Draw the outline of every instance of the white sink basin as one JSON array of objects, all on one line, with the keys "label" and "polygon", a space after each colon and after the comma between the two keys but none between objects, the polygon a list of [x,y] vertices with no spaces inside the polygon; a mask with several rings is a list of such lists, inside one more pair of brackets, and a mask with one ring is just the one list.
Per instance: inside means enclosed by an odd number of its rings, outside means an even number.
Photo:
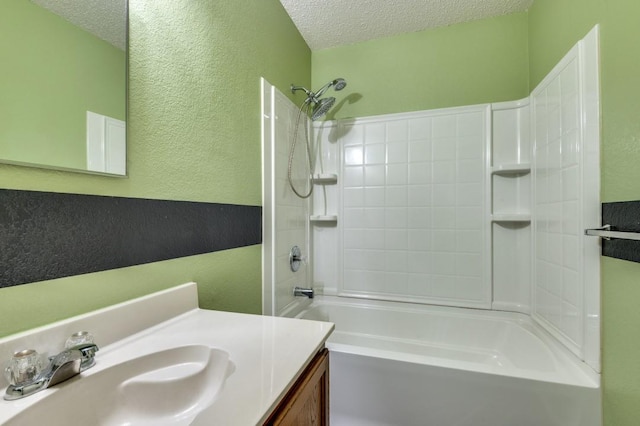
[{"label": "white sink basin", "polygon": [[82,374],[45,392],[41,400],[11,419],[7,425],[47,424],[52,425],[84,424],[91,425],[160,425],[187,424],[201,411],[212,403],[223,386],[226,379],[233,371],[233,365],[229,360],[229,353],[202,345],[190,345],[172,348],[131,359],[92,373],[91,369]]},{"label": "white sink basin", "polygon": [[[31,348],[48,355],[60,353],[62,342],[78,330],[90,330],[101,349],[96,354],[96,365],[71,379],[22,399],[7,401],[0,398],[0,425],[152,425],[251,425],[264,423],[333,329],[333,324],[303,320],[198,309],[197,286],[192,282],[149,295],[0,339],[0,366],[18,349]],[[9,385],[0,373],[0,394]]]}]

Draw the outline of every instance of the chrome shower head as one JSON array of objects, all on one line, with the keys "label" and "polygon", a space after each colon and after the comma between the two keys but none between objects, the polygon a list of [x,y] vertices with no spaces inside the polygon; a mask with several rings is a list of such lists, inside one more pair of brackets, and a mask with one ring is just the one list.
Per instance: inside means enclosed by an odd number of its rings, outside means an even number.
[{"label": "chrome shower head", "polygon": [[339,91],[345,88],[347,84],[345,79],[341,78],[337,78],[332,82],[333,84],[334,90]]},{"label": "chrome shower head", "polygon": [[307,108],[314,104],[311,115],[311,119],[315,121],[323,117],[334,104],[336,100],[334,97],[330,97],[321,99],[320,98],[328,89],[332,87],[337,91],[339,91],[345,88],[347,84],[345,79],[341,78],[337,78],[325,84],[321,89],[314,93],[302,86],[291,85],[290,87],[292,94],[299,90],[304,91],[307,97],[303,103]]},{"label": "chrome shower head", "polygon": [[331,81],[324,86],[315,93],[315,97],[318,98],[327,90],[331,87],[333,86],[335,91],[339,91],[345,88],[347,84],[346,82],[347,81],[342,78],[338,78],[336,79]]},{"label": "chrome shower head", "polygon": [[334,97],[329,97],[327,98],[319,99],[316,103],[313,109],[311,116],[312,121],[318,120],[324,116],[331,108],[334,104],[336,100]]}]

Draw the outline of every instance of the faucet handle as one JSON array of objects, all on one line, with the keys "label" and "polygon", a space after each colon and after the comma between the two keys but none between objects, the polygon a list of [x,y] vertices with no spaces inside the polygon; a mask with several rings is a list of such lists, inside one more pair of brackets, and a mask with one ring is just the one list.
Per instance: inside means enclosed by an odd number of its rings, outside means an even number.
[{"label": "faucet handle", "polygon": [[289,254],[289,258],[290,268],[292,272],[297,272],[302,264],[307,265],[307,257],[302,255],[301,249],[295,244],[291,249]]},{"label": "faucet handle", "polygon": [[14,352],[12,357],[6,364],[4,371],[5,378],[12,385],[19,385],[31,382],[39,375],[44,366],[42,358],[35,350],[30,349]]},{"label": "faucet handle", "polygon": [[72,348],[81,344],[88,343],[94,343],[94,336],[90,332],[84,331],[81,331],[74,333],[66,340],[65,345],[65,349]]}]

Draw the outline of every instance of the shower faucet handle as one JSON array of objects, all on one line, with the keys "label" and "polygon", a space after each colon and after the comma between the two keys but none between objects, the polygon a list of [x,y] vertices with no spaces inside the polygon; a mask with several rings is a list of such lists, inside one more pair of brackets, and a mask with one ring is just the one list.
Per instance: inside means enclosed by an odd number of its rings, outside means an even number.
[{"label": "shower faucet handle", "polygon": [[290,249],[289,259],[290,267],[292,272],[297,272],[299,269],[302,263],[306,264],[307,260],[306,256],[303,256],[300,248],[296,244]]}]

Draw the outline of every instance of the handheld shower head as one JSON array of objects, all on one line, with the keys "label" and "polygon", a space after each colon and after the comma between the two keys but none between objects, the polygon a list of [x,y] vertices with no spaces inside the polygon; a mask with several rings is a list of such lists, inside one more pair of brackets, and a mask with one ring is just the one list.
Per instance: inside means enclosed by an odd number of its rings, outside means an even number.
[{"label": "handheld shower head", "polygon": [[345,88],[347,84],[346,82],[347,81],[342,78],[338,78],[336,79],[331,81],[326,84],[319,90],[315,93],[315,97],[318,98],[327,90],[331,87],[333,86],[335,91],[339,91]]},{"label": "handheld shower head", "polygon": [[347,84],[345,79],[341,78],[337,78],[332,82],[334,87],[334,90],[339,91],[345,88]]}]

